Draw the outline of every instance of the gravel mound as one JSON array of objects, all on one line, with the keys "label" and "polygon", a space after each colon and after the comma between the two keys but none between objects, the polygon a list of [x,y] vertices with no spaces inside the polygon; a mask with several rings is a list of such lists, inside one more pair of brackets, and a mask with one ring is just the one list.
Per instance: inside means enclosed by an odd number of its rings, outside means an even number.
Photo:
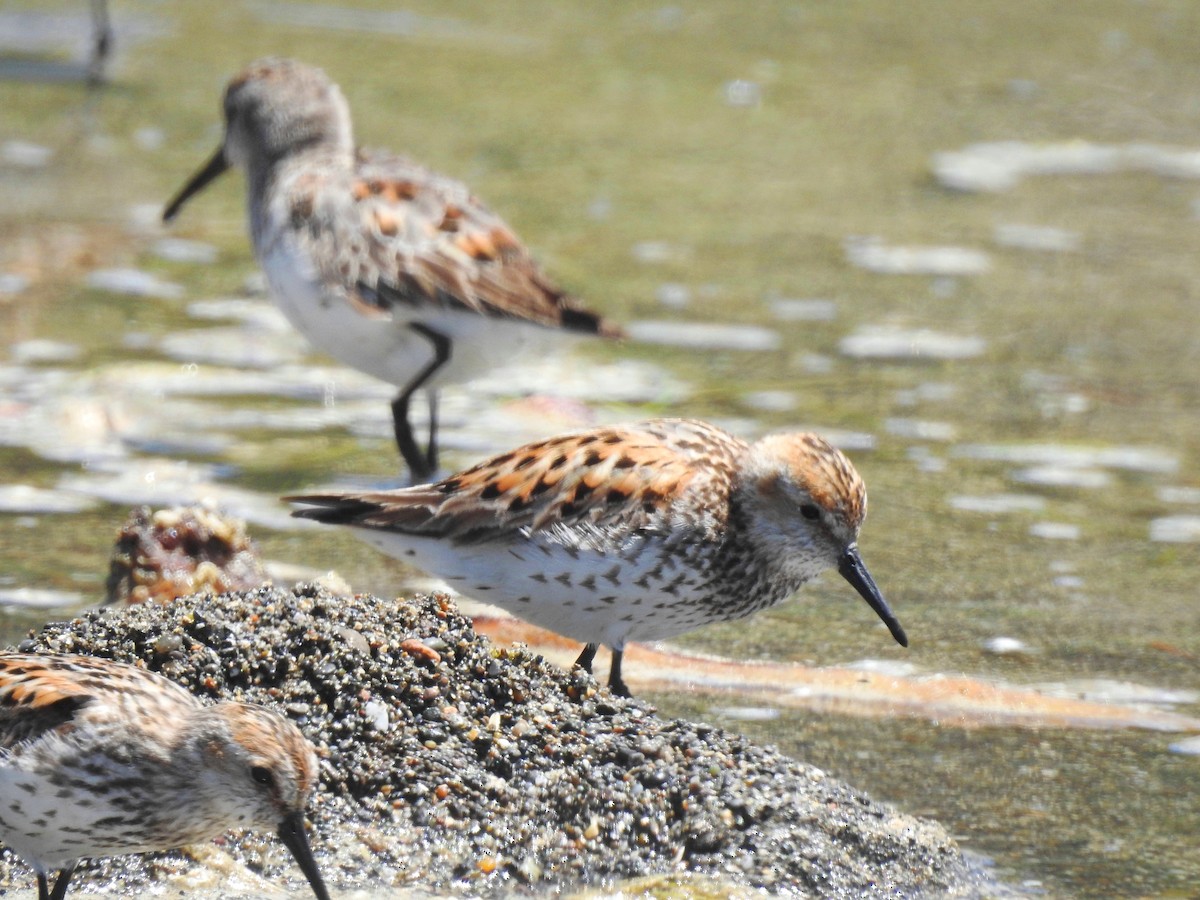
[{"label": "gravel mound", "polygon": [[[897,813],[817,770],[730,732],[700,723],[661,719],[647,703],[613,697],[583,673],[563,671],[521,648],[500,648],[477,634],[448,598],[435,596],[403,600],[334,596],[315,586],[290,591],[270,587],[215,597],[189,596],[169,604],[97,610],[68,622],[50,624],[19,647],[22,651],[88,654],[144,664],[210,699],[240,698],[282,709],[308,735],[322,756],[320,790],[310,807],[314,850],[331,890],[419,885],[422,890],[516,893],[593,885],[660,873],[697,873],[733,885],[798,896],[877,897],[959,894],[970,879],[958,850],[941,826]],[[226,841],[231,856],[302,897],[307,889],[286,852],[267,835],[244,835]],[[179,853],[101,862],[76,877],[112,880],[131,889],[188,865]],[[6,853],[0,860],[0,884],[31,881],[29,870]]]}]

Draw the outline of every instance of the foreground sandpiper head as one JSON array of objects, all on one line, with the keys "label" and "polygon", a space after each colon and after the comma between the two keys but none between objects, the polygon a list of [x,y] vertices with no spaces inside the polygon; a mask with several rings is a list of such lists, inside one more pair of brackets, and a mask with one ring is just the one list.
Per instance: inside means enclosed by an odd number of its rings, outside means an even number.
[{"label": "foreground sandpiper head", "polygon": [[609,685],[618,693],[628,693],[619,672],[626,641],[666,639],[710,622],[738,619],[783,601],[806,581],[835,566],[880,616],[898,642],[907,645],[905,634],[862,562],[855,542],[866,511],[866,488],[844,454],[812,434],[779,435],[751,445],[715,427],[695,420],[665,419],[567,434],[504,453],[435,484],[377,493],[317,494],[288,498],[309,506],[294,515],[357,528],[363,538],[388,553],[439,576],[464,593],[501,606],[534,623],[587,643],[578,664],[589,669],[599,643],[614,650]]},{"label": "foreground sandpiper head", "polygon": [[263,177],[267,169],[292,153],[321,147],[343,156],[349,165],[354,148],[349,108],[340,89],[318,68],[291,59],[269,58],[252,63],[230,81],[224,95],[225,136],[221,145],[210,159],[184,186],[168,204],[163,213],[163,221],[171,221],[187,201],[231,166],[243,167],[251,179]]},{"label": "foreground sandpiper head", "polygon": [[198,792],[213,808],[214,819],[251,828],[273,830],[290,851],[319,899],[327,900],[327,893],[306,837],[304,811],[318,780],[318,762],[313,748],[293,723],[271,710],[248,704],[228,702],[205,708],[196,718],[210,720],[196,726],[191,739],[208,742],[208,751],[198,754],[203,764],[195,774]]},{"label": "foreground sandpiper head", "polygon": [[[179,685],[145,670],[101,658],[0,653],[0,839],[36,869],[40,900],[62,900],[79,858],[165,850],[206,841],[232,828],[253,827],[274,829],[298,862],[318,900],[329,899],[305,834],[304,809],[316,782],[317,763],[313,749],[294,724],[272,710],[231,701],[206,707]],[[54,869],[61,870],[52,891],[47,878]]]},{"label": "foreground sandpiper head", "polygon": [[899,644],[908,646],[906,634],[873,580],[858,551],[857,538],[867,511],[866,485],[846,456],[818,435],[805,433],[768,436],[752,445],[740,481],[740,493],[756,495],[745,499],[753,541],[783,561],[803,581],[834,565],[879,616]]}]

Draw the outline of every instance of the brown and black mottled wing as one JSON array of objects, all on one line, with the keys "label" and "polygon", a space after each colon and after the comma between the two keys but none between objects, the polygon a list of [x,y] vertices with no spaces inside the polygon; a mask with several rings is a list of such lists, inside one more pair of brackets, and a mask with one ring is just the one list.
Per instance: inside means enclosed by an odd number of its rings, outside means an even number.
[{"label": "brown and black mottled wing", "polygon": [[310,506],[292,514],[323,522],[442,538],[465,543],[502,538],[524,529],[537,533],[571,528],[581,533],[628,533],[638,530],[669,530],[673,525],[676,502],[688,495],[688,503],[705,511],[708,526],[718,527],[727,507],[735,460],[747,449],[744,442],[703,422],[666,419],[633,425],[604,427],[537,442],[493,458],[435,484],[387,492],[301,495],[286,499]]},{"label": "brown and black mottled wing", "polygon": [[63,676],[62,671],[51,661],[55,658],[16,654],[1,654],[0,659],[0,749],[9,750],[17,745],[34,739],[68,724],[87,706],[95,701],[94,693],[73,678]]},{"label": "brown and black mottled wing", "polygon": [[8,749],[57,729],[67,732],[80,719],[113,718],[123,721],[126,729],[138,728],[153,729],[161,722],[194,708],[198,701],[184,688],[162,676],[131,665],[88,656],[0,653],[0,748]]},{"label": "brown and black mottled wing", "polygon": [[620,336],[620,328],[585,308],[550,281],[512,230],[459,182],[437,174],[399,155],[360,152],[346,192],[323,190],[317,180],[348,177],[336,171],[324,176],[312,171],[302,174],[292,190],[292,220],[328,284],[342,284],[350,301],[382,315],[397,307],[427,308],[431,305],[529,322],[541,326],[612,337]]}]

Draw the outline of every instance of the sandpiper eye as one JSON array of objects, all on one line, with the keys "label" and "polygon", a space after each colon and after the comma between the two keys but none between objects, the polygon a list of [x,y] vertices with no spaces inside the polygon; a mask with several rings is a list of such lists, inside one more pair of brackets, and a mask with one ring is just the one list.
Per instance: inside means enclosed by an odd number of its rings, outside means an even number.
[{"label": "sandpiper eye", "polygon": [[820,518],[820,508],[814,504],[807,503],[800,506],[800,513],[805,519],[812,520],[816,520]]},{"label": "sandpiper eye", "polygon": [[253,766],[250,771],[251,776],[254,781],[268,787],[273,786],[275,781],[274,776],[271,770],[263,766]]}]

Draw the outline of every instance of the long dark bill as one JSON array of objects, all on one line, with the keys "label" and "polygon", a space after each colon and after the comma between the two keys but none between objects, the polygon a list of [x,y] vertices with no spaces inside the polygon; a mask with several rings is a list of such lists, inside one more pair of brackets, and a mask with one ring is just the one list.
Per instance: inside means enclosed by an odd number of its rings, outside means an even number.
[{"label": "long dark bill", "polygon": [[169,222],[176,216],[180,209],[192,196],[200,191],[229,168],[222,146],[210,159],[184,186],[170,202],[165,209],[162,216],[163,222]]},{"label": "long dark bill", "polygon": [[851,545],[838,559],[838,571],[859,593],[887,626],[895,640],[902,646],[907,647],[908,641],[904,630],[879,590],[861,558],[856,545]]},{"label": "long dark bill", "polygon": [[298,812],[290,815],[281,823],[277,833],[279,838],[289,849],[313,890],[318,900],[330,900],[330,896],[323,881],[311,851],[306,835],[303,814]]}]

